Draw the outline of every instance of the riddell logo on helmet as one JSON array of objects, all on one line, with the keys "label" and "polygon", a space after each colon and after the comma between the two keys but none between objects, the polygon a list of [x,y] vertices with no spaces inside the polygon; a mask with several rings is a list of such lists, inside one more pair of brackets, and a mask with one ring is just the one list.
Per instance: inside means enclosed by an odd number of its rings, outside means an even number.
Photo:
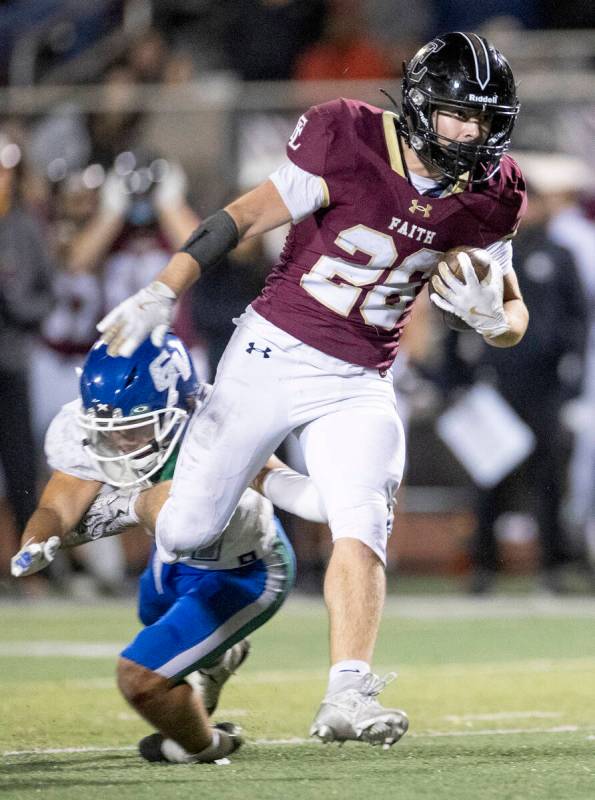
[{"label": "riddell logo on helmet", "polygon": [[468,101],[472,102],[489,103],[498,104],[498,96],[496,95],[489,96],[483,95],[477,95],[471,92],[468,96]]}]

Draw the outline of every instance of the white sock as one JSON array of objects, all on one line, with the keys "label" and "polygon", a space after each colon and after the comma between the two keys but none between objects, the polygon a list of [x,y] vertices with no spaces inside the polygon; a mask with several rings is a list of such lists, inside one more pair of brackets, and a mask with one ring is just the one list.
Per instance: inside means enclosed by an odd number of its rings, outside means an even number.
[{"label": "white sock", "polygon": [[222,742],[219,730],[212,728],[212,740],[210,744],[201,751],[195,754],[190,754],[180,745],[171,739],[165,738],[162,743],[161,748],[163,754],[169,762],[176,763],[211,762],[223,757],[228,753],[227,748],[221,746]]},{"label": "white sock", "polygon": [[331,692],[339,691],[353,683],[358,681],[362,676],[370,672],[370,665],[366,662],[359,660],[352,659],[339,661],[331,666],[329,673],[328,691]]},{"label": "white sock", "polygon": [[183,747],[173,740],[168,738],[164,738],[161,744],[161,751],[169,763],[190,763],[197,759],[196,757],[187,752]]}]

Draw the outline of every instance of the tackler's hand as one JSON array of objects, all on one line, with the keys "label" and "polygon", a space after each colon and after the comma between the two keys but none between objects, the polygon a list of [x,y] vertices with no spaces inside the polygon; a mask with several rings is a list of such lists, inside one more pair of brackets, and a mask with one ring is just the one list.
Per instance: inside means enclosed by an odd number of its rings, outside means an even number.
[{"label": "tackler's hand", "polygon": [[24,577],[35,573],[46,567],[53,561],[58,550],[61,544],[61,539],[57,536],[53,536],[44,542],[36,542],[28,541],[11,559],[11,574],[15,577]]},{"label": "tackler's hand", "polygon": [[176,296],[168,286],[158,281],[154,281],[150,285],[119,304],[98,323],[97,328],[108,347],[108,355],[130,357],[150,333],[153,345],[160,347],[171,324],[173,316]]}]

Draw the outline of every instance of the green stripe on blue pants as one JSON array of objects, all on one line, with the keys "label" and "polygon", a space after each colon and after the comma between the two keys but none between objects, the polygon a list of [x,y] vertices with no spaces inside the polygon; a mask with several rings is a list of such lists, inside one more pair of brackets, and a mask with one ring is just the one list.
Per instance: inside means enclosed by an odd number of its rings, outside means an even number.
[{"label": "green stripe on blue pants", "polygon": [[269,555],[250,564],[230,570],[211,570],[197,569],[184,564],[164,565],[154,554],[148,567],[140,578],[139,616],[146,626],[122,652],[122,656],[170,679],[180,678],[197,669],[210,666],[229,648],[268,621],[282,605],[295,580],[295,556],[280,524],[276,519],[277,539]]}]

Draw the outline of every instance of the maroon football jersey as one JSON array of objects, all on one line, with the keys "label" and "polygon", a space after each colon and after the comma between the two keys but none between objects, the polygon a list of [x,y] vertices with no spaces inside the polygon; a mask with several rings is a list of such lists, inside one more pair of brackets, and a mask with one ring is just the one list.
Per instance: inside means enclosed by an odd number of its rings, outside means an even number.
[{"label": "maroon football jersey", "polygon": [[517,164],[508,156],[503,157],[500,170],[482,189],[468,190],[461,184],[440,198],[423,196],[408,182],[393,113],[358,101],[341,99],[311,108],[300,120],[287,146],[287,156],[299,167],[324,179],[327,205],[291,228],[278,263],[272,271],[261,295],[251,304],[255,310],[273,324],[320,351],[352,363],[384,370],[394,361],[402,331],[415,300],[443,252],[458,245],[484,247],[514,233],[526,204],[524,180]]}]

